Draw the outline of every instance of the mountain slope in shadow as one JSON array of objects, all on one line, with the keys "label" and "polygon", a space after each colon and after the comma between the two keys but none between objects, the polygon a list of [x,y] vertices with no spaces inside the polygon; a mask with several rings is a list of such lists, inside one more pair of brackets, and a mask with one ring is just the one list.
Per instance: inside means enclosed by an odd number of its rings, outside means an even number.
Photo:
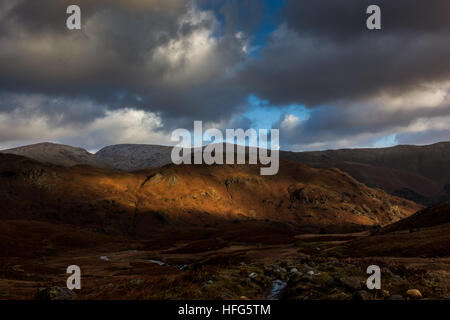
[{"label": "mountain slope in shadow", "polygon": [[338,169],[314,169],[298,164],[281,161],[280,173],[275,176],[259,176],[259,166],[243,165],[187,165],[177,166],[173,165],[130,173],[83,166],[65,167],[44,164],[19,156],[0,154],[0,194],[3,200],[0,204],[0,219],[36,220],[80,226],[88,230],[123,235],[145,236],[168,229],[260,221],[269,224],[280,224],[298,229],[313,230],[347,231],[364,229],[373,226],[384,226],[414,213],[423,207],[410,201],[388,195],[383,191],[369,188]]},{"label": "mountain slope in shadow", "polygon": [[449,187],[450,183],[450,142],[443,142],[424,146],[412,146],[402,145],[388,148],[370,149],[349,149],[308,152],[282,152],[280,156],[291,161],[300,162],[312,167],[319,168],[337,167],[347,172],[361,182],[373,187],[378,187],[392,194],[400,196],[428,205],[450,199]]},{"label": "mountain slope in shadow", "polygon": [[423,210],[409,217],[387,226],[379,231],[369,236],[352,241],[336,250],[347,256],[382,257],[450,257],[450,203],[444,203]]},{"label": "mountain slope in shadow", "polygon": [[[421,204],[428,205],[450,200],[450,143],[443,142],[427,146],[398,146],[390,148],[370,149],[350,149],[309,152],[290,152],[280,151],[280,157],[290,161],[302,163],[314,168],[338,168],[348,173],[354,178],[370,187],[379,188],[393,195],[405,198]],[[126,171],[133,171],[159,167],[171,163],[171,147],[154,145],[132,144],[113,145],[103,148],[94,155],[82,149],[61,145],[43,143],[35,145],[0,151],[0,152],[21,155],[43,162],[66,166],[83,165]]]}]

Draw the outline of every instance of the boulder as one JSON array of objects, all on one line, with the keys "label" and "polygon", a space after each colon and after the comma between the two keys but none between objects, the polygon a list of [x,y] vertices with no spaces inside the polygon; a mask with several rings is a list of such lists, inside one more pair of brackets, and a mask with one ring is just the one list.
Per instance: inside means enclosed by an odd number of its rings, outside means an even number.
[{"label": "boulder", "polygon": [[348,277],[340,279],[340,282],[346,287],[351,290],[358,291],[356,290],[361,290],[361,283],[359,279],[352,277]]},{"label": "boulder", "polygon": [[412,299],[422,299],[423,297],[421,293],[418,289],[411,289],[406,292],[407,297],[408,297]]},{"label": "boulder", "polygon": [[258,274],[255,272],[253,272],[249,274],[248,277],[248,278],[253,279],[257,278]]}]

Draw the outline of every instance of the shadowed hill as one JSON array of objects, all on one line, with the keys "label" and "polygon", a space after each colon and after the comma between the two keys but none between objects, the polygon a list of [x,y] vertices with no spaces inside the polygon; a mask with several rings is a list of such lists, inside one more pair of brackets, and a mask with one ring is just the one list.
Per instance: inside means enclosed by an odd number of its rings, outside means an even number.
[{"label": "shadowed hill", "polygon": [[[370,187],[382,189],[390,194],[408,199],[421,204],[428,205],[438,202],[450,200],[450,143],[443,142],[428,146],[399,146],[390,148],[370,149],[351,149],[296,153],[280,151],[280,157],[294,162],[299,162],[315,168],[338,168],[348,173],[354,178]],[[101,168],[111,168],[124,171],[133,171],[159,167],[171,163],[171,147],[165,146],[134,144],[113,145],[103,148],[94,155],[82,149],[47,143],[43,143],[2,151],[2,152],[26,156],[39,161],[66,166],[70,166],[83,164]]]},{"label": "shadowed hill", "polygon": [[404,257],[445,257],[450,256],[450,204],[446,203],[425,209],[409,217],[399,221],[384,228],[378,232],[370,236],[349,242],[345,246],[338,249],[342,254],[350,256],[381,256]]},{"label": "shadowed hill", "polygon": [[3,200],[0,204],[0,219],[37,220],[75,225],[91,230],[113,234],[124,234],[144,237],[168,229],[260,221],[270,224],[279,223],[296,228],[318,230],[323,227],[335,232],[366,228],[377,225],[383,226],[408,216],[419,210],[421,206],[403,199],[391,196],[380,190],[370,189],[338,169],[312,169],[300,164],[282,162],[279,174],[275,176],[259,176],[259,166],[239,165],[207,166],[203,165],[173,165],[131,173],[81,166],[68,168],[39,163],[26,158],[12,155],[0,154],[0,194]]},{"label": "shadowed hill", "polygon": [[311,152],[282,152],[281,157],[292,161],[301,162],[312,167],[319,168],[338,167],[369,186],[381,188],[389,193],[405,197],[421,203],[428,204],[448,199],[450,195],[447,191],[450,180],[450,142],[443,142],[425,146],[412,146],[402,145],[389,148],[369,149],[348,149]]},{"label": "shadowed hill", "polygon": [[409,230],[416,229],[433,227],[445,224],[450,223],[450,203],[445,203],[438,205],[424,209],[411,216],[386,227],[380,232],[385,233],[403,230]]}]

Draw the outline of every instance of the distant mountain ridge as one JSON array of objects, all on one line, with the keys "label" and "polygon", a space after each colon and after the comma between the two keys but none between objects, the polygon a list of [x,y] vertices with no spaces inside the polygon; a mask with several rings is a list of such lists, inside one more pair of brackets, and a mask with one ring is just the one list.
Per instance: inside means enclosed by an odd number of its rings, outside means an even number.
[{"label": "distant mountain ridge", "polygon": [[[347,149],[320,151],[304,152],[282,152],[285,159],[298,161],[314,167],[320,166],[327,167],[339,163],[352,162],[368,164],[375,166],[385,167],[414,173],[428,178],[443,184],[450,182],[450,173],[448,169],[450,166],[450,142],[441,142],[430,145],[421,146],[407,145],[400,145],[386,148],[360,149]],[[442,172],[445,168],[447,172]]]},{"label": "distant mountain ridge", "polygon": [[417,202],[428,205],[439,202],[450,200],[450,142],[441,142],[432,145],[420,146],[401,145],[389,148],[369,149],[348,149],[306,152],[282,152],[280,157],[293,161],[302,163],[315,168],[325,168],[336,167],[347,172],[359,181],[371,187],[378,187],[392,194],[404,197]]},{"label": "distant mountain ridge", "polygon": [[0,153],[18,155],[27,157],[43,163],[48,163],[68,167],[79,165],[88,165],[93,167],[106,168],[111,168],[111,165],[107,162],[96,156],[84,149],[65,145],[46,142],[3,150],[1,150]]},{"label": "distant mountain ridge", "polygon": [[98,151],[95,156],[105,162],[109,163],[115,169],[126,171],[133,171],[164,166],[165,165],[171,163],[171,153],[172,147],[155,145],[133,144],[119,144],[105,147]]},{"label": "distant mountain ridge", "polygon": [[[348,173],[354,178],[370,187],[379,188],[393,195],[399,196],[426,205],[450,200],[450,142],[442,142],[425,146],[414,146],[402,145],[388,148],[370,149],[350,149],[304,152],[296,152],[280,151],[280,158],[295,162],[303,163],[314,168],[338,168]],[[121,144],[104,147],[95,154],[91,154],[84,149],[49,143],[43,143],[0,151],[2,153],[8,153],[25,156],[36,160],[64,166],[85,165],[131,172],[144,169],[160,167],[171,163],[171,153],[172,147],[166,146],[138,144]]]}]

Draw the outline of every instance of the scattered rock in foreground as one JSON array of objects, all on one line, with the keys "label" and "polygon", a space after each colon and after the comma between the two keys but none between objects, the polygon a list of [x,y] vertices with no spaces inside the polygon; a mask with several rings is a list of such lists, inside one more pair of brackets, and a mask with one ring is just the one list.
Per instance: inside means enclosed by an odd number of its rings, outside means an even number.
[{"label": "scattered rock in foreground", "polygon": [[361,288],[361,283],[359,279],[352,277],[345,277],[347,278],[340,279],[340,281],[343,285],[349,289],[354,290],[360,290]]},{"label": "scattered rock in foreground", "polygon": [[249,274],[248,277],[250,279],[256,279],[258,276],[258,274],[254,272],[253,272]]},{"label": "scattered rock in foreground", "polygon": [[354,293],[352,297],[353,300],[370,300],[370,296],[369,295],[366,291],[362,290],[361,290],[354,292]]},{"label": "scattered rock in foreground", "polygon": [[60,287],[51,287],[47,288],[39,288],[36,294],[36,298],[39,300],[72,300],[76,298],[77,298],[77,294],[74,292],[66,288]]},{"label": "scattered rock in foreground", "polygon": [[418,289],[411,289],[406,292],[407,297],[408,297],[412,299],[422,299],[423,297],[421,293]]}]

